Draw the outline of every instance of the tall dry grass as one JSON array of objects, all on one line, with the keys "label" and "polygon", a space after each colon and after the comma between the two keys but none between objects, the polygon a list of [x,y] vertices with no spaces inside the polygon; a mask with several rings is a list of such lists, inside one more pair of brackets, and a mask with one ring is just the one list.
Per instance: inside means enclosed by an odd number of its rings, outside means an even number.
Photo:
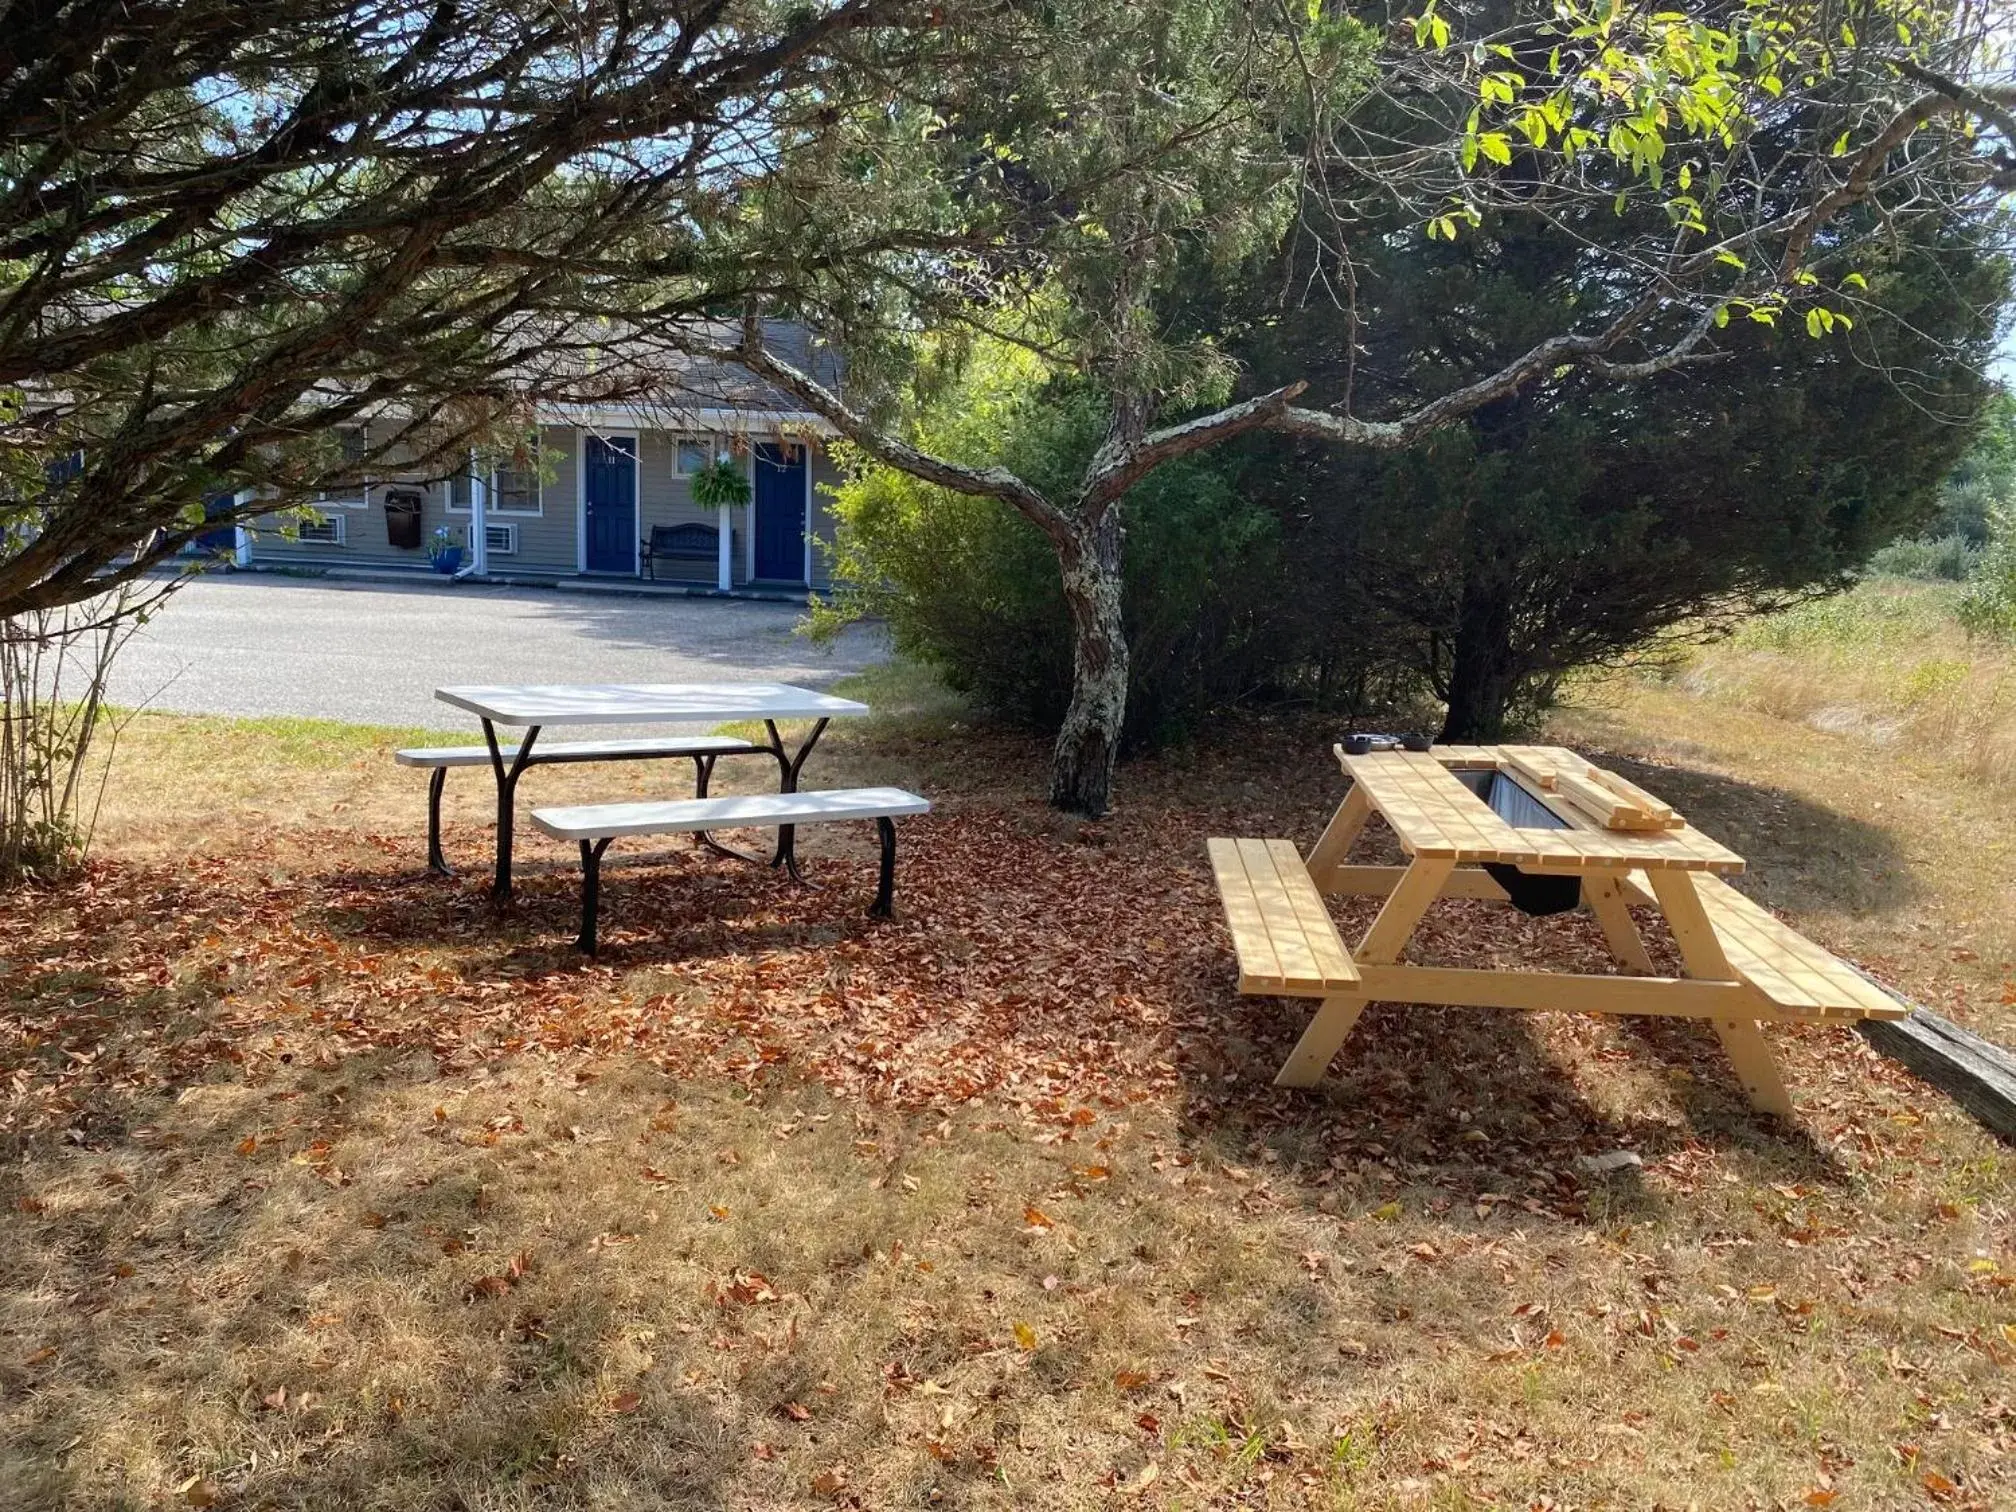
[{"label": "tall dry grass", "polygon": [[1908,746],[1973,781],[2016,792],[2016,645],[2003,638],[1968,635],[1954,614],[1960,590],[1953,585],[1874,580],[1840,596],[1753,621],[1728,640],[1702,649],[1667,672],[1687,692],[1886,747]]}]

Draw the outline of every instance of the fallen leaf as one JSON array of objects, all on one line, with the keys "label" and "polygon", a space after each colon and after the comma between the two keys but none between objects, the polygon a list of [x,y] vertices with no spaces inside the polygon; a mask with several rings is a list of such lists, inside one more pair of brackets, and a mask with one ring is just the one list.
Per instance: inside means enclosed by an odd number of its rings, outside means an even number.
[{"label": "fallen leaf", "polygon": [[641,1394],[634,1390],[627,1390],[618,1393],[609,1400],[609,1407],[612,1412],[626,1414],[638,1410],[642,1403]]},{"label": "fallen leaf", "polygon": [[236,1144],[236,1152],[241,1156],[251,1156],[258,1150],[258,1142],[256,1136],[247,1136]]},{"label": "fallen leaf", "polygon": [[1053,1220],[1038,1208],[1032,1204],[1026,1206],[1023,1217],[1025,1225],[1034,1230],[1048,1230],[1054,1226]]},{"label": "fallen leaf", "polygon": [[1114,1380],[1115,1386],[1123,1392],[1135,1390],[1147,1383],[1150,1377],[1146,1372],[1123,1370],[1116,1373]]},{"label": "fallen leaf", "polygon": [[192,1476],[177,1488],[177,1494],[192,1507],[207,1508],[216,1504],[221,1494],[215,1483],[201,1476]]},{"label": "fallen leaf", "polygon": [[1158,1462],[1151,1461],[1144,1465],[1136,1477],[1119,1489],[1123,1495],[1140,1495],[1150,1488],[1159,1477],[1160,1469]]},{"label": "fallen leaf", "polygon": [[812,1477],[811,1488],[815,1494],[827,1497],[837,1497],[847,1484],[846,1472],[841,1466],[817,1473]]},{"label": "fallen leaf", "polygon": [[1016,1322],[1013,1327],[1014,1336],[1019,1347],[1025,1351],[1034,1351],[1037,1346],[1037,1335],[1031,1326],[1023,1322]]}]

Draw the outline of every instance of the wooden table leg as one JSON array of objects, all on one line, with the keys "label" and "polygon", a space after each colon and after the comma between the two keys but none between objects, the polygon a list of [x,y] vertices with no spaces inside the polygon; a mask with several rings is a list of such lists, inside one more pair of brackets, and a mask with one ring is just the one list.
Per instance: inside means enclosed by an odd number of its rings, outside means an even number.
[{"label": "wooden table leg", "polygon": [[[1428,906],[1436,899],[1455,867],[1454,859],[1416,857],[1389,896],[1352,957],[1357,964],[1391,964],[1401,954]],[[1274,1081],[1280,1087],[1305,1087],[1315,1085],[1350,1032],[1366,1004],[1366,995],[1355,993],[1325,997]]]},{"label": "wooden table leg", "polygon": [[[1691,872],[1661,868],[1648,871],[1655,896],[1673,932],[1689,977],[1726,981],[1737,980],[1702,905]],[[1790,1098],[1756,1019],[1717,1019],[1710,1021],[1749,1098],[1757,1109],[1789,1120],[1793,1115]]]},{"label": "wooden table leg", "polygon": [[1371,816],[1372,808],[1361,787],[1354,784],[1307,858],[1306,864],[1312,880],[1319,891],[1327,891],[1331,875],[1343,861]]},{"label": "wooden table leg", "polygon": [[1615,879],[1601,872],[1585,874],[1582,884],[1582,897],[1601,926],[1610,952],[1619,963],[1640,975],[1657,975],[1656,969],[1637,929]]}]

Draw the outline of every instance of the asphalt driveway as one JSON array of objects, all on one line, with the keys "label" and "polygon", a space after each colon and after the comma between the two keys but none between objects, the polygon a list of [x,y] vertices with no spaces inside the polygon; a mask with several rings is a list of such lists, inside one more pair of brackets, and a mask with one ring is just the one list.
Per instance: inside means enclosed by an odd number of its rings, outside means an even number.
[{"label": "asphalt driveway", "polygon": [[464,717],[433,699],[434,687],[451,683],[778,681],[821,687],[886,657],[882,636],[871,628],[853,627],[828,651],[793,633],[805,610],[794,604],[707,598],[663,598],[428,583],[409,585],[237,575],[202,578],[184,587],[122,653],[113,675],[113,700],[128,707],[249,716],[282,715],[468,732]]}]

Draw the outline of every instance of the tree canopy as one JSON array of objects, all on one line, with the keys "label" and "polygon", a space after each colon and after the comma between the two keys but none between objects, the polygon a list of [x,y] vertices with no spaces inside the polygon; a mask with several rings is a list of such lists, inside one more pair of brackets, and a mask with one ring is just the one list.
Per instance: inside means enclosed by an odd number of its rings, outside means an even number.
[{"label": "tree canopy", "polygon": [[[617,397],[652,375],[610,362],[608,312],[644,280],[657,315],[691,315],[765,284],[773,268],[739,244],[732,263],[716,257],[713,229],[752,177],[774,169],[778,144],[815,131],[818,116],[871,102],[929,12],[904,0],[522,3],[517,0],[187,0],[138,6],[118,0],[12,0],[0,35],[0,615],[79,600],[146,569],[204,531],[206,497],[245,494],[247,513],[382,469],[385,453],[442,465],[536,398]],[[333,428],[377,416],[372,453],[342,457]]]},{"label": "tree canopy", "polygon": [[[1852,0],[1844,5],[1718,4],[1654,11],[1509,3],[1421,12],[1397,26],[1373,7],[1250,8],[1193,0],[1148,19],[1065,3],[1020,16],[1040,37],[981,20],[999,47],[953,48],[962,69],[916,76],[913,108],[854,123],[840,162],[861,181],[849,213],[874,217],[878,204],[931,206],[943,243],[921,259],[914,241],[877,265],[852,264],[806,291],[824,324],[860,334],[861,378],[908,371],[956,325],[1025,343],[1058,372],[1085,377],[1102,393],[1103,439],[1062,494],[996,464],[976,468],[921,449],[877,417],[874,391],[834,394],[767,352],[753,301],[739,342],[700,341],[696,349],[745,362],[818,409],[869,455],[939,486],[1004,501],[1051,541],[1074,630],[1074,692],[1058,737],[1051,796],[1061,806],[1095,814],[1106,806],[1129,669],[1121,606],[1124,495],[1157,465],[1264,427],[1349,447],[1395,450],[1574,369],[1609,383],[1638,381],[1716,357],[1745,326],[1801,325],[1814,339],[1852,331],[1872,292],[1856,249],[1900,221],[1983,215],[2012,176],[2003,138],[2010,89],[1966,82],[1986,47],[1983,17],[1971,10]],[[1352,381],[1375,313],[1364,283],[1395,246],[1454,242],[1510,214],[1553,228],[1573,250],[1575,290],[1491,369],[1367,395]],[[1233,262],[1287,239],[1294,249],[1277,307],[1284,322],[1321,303],[1343,310],[1342,384],[1308,405],[1299,373],[1241,399],[1212,386],[1228,371],[1221,332],[1177,318],[1181,292],[1198,265]],[[937,77],[972,83],[975,58],[986,87],[932,90]],[[791,204],[834,198],[798,182]]]}]

